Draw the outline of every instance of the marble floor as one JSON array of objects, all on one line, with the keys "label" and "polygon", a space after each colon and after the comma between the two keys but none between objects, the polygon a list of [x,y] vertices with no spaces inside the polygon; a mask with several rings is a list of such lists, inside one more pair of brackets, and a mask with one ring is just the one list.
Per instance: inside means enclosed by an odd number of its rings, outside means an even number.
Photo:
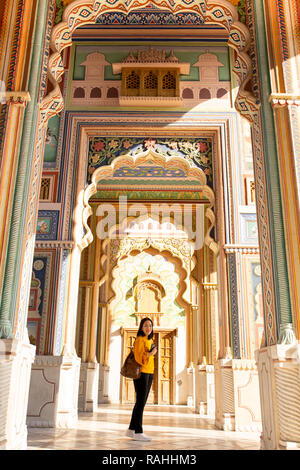
[{"label": "marble floor", "polygon": [[152,437],[152,442],[138,442],[126,437],[125,432],[131,417],[132,405],[101,405],[94,413],[79,413],[78,425],[73,429],[35,428],[28,428],[28,450],[122,450],[126,451],[141,450],[168,450],[172,451],[181,450],[260,450],[260,433],[223,431],[215,428],[213,420],[201,416],[185,406],[169,406],[147,405],[145,409],[143,425],[145,433]]}]

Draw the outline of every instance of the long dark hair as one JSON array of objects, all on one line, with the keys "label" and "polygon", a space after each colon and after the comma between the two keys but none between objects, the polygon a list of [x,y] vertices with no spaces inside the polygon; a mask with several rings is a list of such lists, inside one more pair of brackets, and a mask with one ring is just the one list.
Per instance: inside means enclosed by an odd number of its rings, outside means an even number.
[{"label": "long dark hair", "polygon": [[147,318],[143,318],[140,323],[138,332],[137,333],[137,337],[140,336],[145,336],[145,334],[142,330],[142,328],[144,324],[146,321],[150,321],[152,325],[152,330],[148,337],[149,340],[153,338],[153,323],[151,319],[146,317]]}]

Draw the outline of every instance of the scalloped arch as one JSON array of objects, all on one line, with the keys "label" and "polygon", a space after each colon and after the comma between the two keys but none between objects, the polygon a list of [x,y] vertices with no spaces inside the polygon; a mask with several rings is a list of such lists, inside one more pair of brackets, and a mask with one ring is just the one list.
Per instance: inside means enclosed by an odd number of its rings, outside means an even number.
[{"label": "scalloped arch", "polygon": [[[184,169],[186,175],[198,180],[201,184],[201,191],[208,201],[209,205],[205,210],[205,215],[210,224],[205,234],[204,242],[216,255],[219,250],[219,246],[211,236],[210,233],[215,225],[216,221],[215,215],[212,208],[215,202],[215,196],[213,191],[207,184],[206,176],[202,169],[195,167],[191,167],[189,163],[180,156],[166,158],[151,149],[136,156],[126,155],[117,157],[110,165],[100,167],[93,173],[91,183],[82,193],[78,199],[78,203],[74,215],[74,233],[75,241],[82,250],[91,243],[93,239],[93,235],[88,224],[88,219],[93,212],[89,203],[90,198],[97,192],[97,183],[101,178],[111,176],[115,169],[125,164],[130,167],[134,168],[152,159],[164,168],[172,168],[176,163],[176,166]],[[82,236],[80,228],[82,223],[85,230],[84,236]],[[77,226],[80,229],[77,231]]]},{"label": "scalloped arch", "polygon": [[176,15],[185,12],[197,14],[202,18],[205,23],[212,23],[222,25],[228,32],[229,36],[228,45],[236,51],[233,71],[238,78],[240,84],[235,103],[236,109],[253,124],[257,111],[258,105],[253,94],[246,90],[246,86],[252,76],[252,64],[247,52],[250,45],[250,35],[247,27],[238,20],[238,14],[236,8],[226,0],[116,0],[75,0],[65,8],[62,21],[52,29],[50,46],[53,52],[50,56],[48,66],[48,77],[53,86],[53,90],[43,98],[40,108],[42,120],[46,123],[49,118],[62,110],[64,105],[63,99],[58,82],[63,74],[64,70],[61,54],[64,48],[72,46],[72,34],[75,29],[86,24],[94,23],[101,14],[111,12],[120,12],[126,14],[147,7],[150,3],[160,10],[167,10]]},{"label": "scalloped arch", "polygon": [[[148,253],[151,251],[153,256],[160,255],[167,253],[171,256],[173,261],[167,260],[172,264],[174,264],[175,272],[179,276],[180,282],[178,292],[176,298],[177,301],[185,310],[190,304],[184,296],[187,290],[187,279],[189,275],[187,268],[184,265],[183,261],[180,256],[172,251],[170,248],[165,248],[161,249],[158,247],[154,247],[151,245],[145,249],[137,250],[133,248],[127,252],[121,260],[121,262],[130,257],[132,251],[139,251],[138,256],[143,252]],[[117,274],[120,268],[119,262],[114,266],[112,268],[111,273],[111,277],[113,281],[110,286],[110,290],[112,295],[110,297],[110,306],[114,303],[121,291],[119,289],[118,284],[114,282],[117,278]],[[107,278],[101,280],[104,282]]]}]

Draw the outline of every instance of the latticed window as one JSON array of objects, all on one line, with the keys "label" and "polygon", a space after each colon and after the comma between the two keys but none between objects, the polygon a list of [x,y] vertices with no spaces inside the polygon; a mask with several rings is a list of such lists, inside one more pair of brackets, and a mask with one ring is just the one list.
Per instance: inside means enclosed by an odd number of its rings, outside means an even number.
[{"label": "latticed window", "polygon": [[129,89],[139,89],[140,83],[140,79],[138,75],[133,71],[127,76],[126,81],[126,88]]},{"label": "latticed window", "polygon": [[42,178],[41,182],[40,193],[40,199],[43,200],[49,200],[50,196],[51,178]]},{"label": "latticed window", "polygon": [[144,70],[142,67],[134,69],[127,69],[122,75],[122,87],[121,96],[134,97],[132,96],[149,97],[179,97],[179,79],[180,75],[176,69],[170,68],[171,69],[153,68],[147,66]]},{"label": "latticed window", "polygon": [[176,88],[176,79],[174,75],[169,71],[166,75],[163,76],[162,83],[162,88],[166,90],[172,90]]},{"label": "latticed window", "polygon": [[157,80],[157,76],[152,73],[152,71],[150,71],[148,75],[147,74],[144,80],[144,87],[147,89],[156,89],[157,87],[158,82]]}]

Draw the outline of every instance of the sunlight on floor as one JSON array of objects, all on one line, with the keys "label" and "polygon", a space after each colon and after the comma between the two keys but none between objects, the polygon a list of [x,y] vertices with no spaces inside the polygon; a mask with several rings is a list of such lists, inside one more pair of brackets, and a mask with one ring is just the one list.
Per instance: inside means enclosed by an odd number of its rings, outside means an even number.
[{"label": "sunlight on floor", "polygon": [[79,413],[77,428],[69,429],[39,428],[28,428],[28,450],[134,450],[138,449],[159,450],[260,450],[260,434],[251,432],[226,432],[215,428],[213,420],[206,418],[194,413],[187,407],[150,405],[146,407],[144,414],[144,431],[152,438],[151,442],[139,443],[128,438],[124,435],[131,417],[132,405],[100,405],[95,413]]}]

